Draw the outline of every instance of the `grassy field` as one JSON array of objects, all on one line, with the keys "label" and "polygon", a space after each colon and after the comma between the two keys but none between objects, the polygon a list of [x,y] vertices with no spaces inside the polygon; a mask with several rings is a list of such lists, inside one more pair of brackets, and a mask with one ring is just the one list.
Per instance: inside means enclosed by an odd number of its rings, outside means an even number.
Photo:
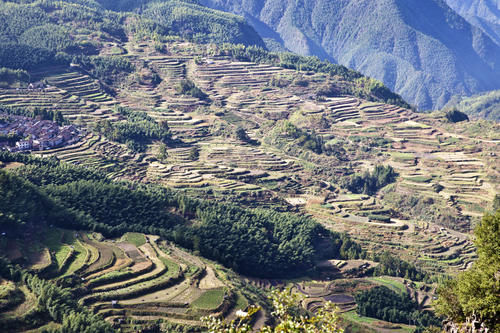
[{"label": "grassy field", "polygon": [[380,283],[396,291],[401,292],[405,292],[406,290],[405,286],[401,282],[397,281],[396,280],[389,277],[373,277],[369,279],[371,280]]},{"label": "grassy field", "polygon": [[68,256],[72,249],[69,245],[62,243],[63,239],[64,239],[65,231],[60,229],[52,228],[47,231],[44,239],[43,244],[47,246],[51,252],[55,254],[56,264],[58,269],[60,269],[65,260]]},{"label": "grassy field", "polygon": [[223,289],[218,289],[214,290],[209,290],[204,293],[197,299],[192,303],[192,306],[196,308],[203,309],[213,309],[217,307],[222,303],[224,296],[225,293]]},{"label": "grassy field", "polygon": [[386,322],[381,321],[378,319],[360,316],[357,314],[356,310],[353,310],[340,314],[340,317],[350,322],[353,322],[362,326],[364,326],[374,331],[378,331],[400,333],[411,333],[415,331],[415,327],[410,326],[402,324],[394,324]]},{"label": "grassy field", "polygon": [[146,243],[146,239],[144,235],[145,234],[138,233],[125,233],[123,237],[124,241],[130,242],[131,243],[138,247],[139,247],[145,244]]},{"label": "grassy field", "polygon": [[237,309],[245,310],[249,304],[248,305],[248,300],[244,297],[238,292],[236,294],[236,300],[234,308]]}]

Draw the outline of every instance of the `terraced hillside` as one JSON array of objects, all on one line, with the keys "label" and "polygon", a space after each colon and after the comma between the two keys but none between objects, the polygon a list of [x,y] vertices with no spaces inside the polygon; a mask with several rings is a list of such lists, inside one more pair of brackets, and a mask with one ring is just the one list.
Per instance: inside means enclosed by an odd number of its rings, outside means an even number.
[{"label": "terraced hillside", "polygon": [[95,168],[99,169],[105,172],[112,178],[117,178],[135,180],[140,180],[144,178],[148,164],[146,155],[129,151],[126,147],[117,143],[107,140],[101,136],[89,133],[80,141],[72,145],[46,151],[34,152],[35,155],[46,157],[56,157],[60,160],[72,164]]},{"label": "terraced hillside", "polygon": [[[179,40],[166,43],[163,51],[158,51],[149,40],[130,41],[121,45],[128,60],[140,69],[141,81],[130,78],[130,86],[115,86],[117,98],[113,99],[99,90],[99,83],[77,69],[51,68],[37,70],[33,75],[51,84],[44,91],[6,90],[0,100],[10,105],[51,107],[62,111],[68,119],[80,119],[84,125],[99,119],[123,121],[113,110],[114,103],[145,112],[158,122],[166,122],[175,141],[168,144],[166,155],[158,159],[159,144],[153,143],[144,153],[133,153],[122,145],[91,133],[75,145],[43,153],[70,163],[99,167],[113,177],[160,183],[200,197],[222,200],[231,199],[252,207],[265,206],[283,210],[295,210],[311,214],[336,231],[347,231],[373,252],[387,249],[434,271],[450,272],[467,268],[475,257],[468,233],[499,191],[496,151],[499,145],[498,126],[476,121],[470,128],[476,128],[475,132],[465,130],[462,124],[450,125],[441,114],[417,114],[407,109],[337,93],[346,83],[340,78],[310,71],[300,71],[235,59],[215,45],[203,46]],[[352,193],[341,184],[352,175],[372,170],[376,165],[391,165],[399,175],[396,182],[377,194]],[[180,90],[180,82],[191,81],[206,97],[194,96]],[[154,74],[160,77],[154,83],[151,78]]]},{"label": "terraced hillside", "polygon": [[[53,228],[41,236],[39,241],[32,244],[13,243],[9,245],[11,251],[8,255],[10,260],[20,260],[18,253],[31,253],[27,265],[41,276],[58,283],[66,283],[83,290],[79,302],[85,305],[124,332],[134,332],[140,329],[162,326],[161,322],[190,327],[203,326],[199,317],[209,314],[222,314],[229,317],[242,304],[247,302],[239,292],[237,297],[231,283],[214,266],[154,236],[135,233],[124,234],[121,239],[105,240],[100,234],[58,229]],[[0,323],[12,316],[21,316],[35,306],[36,301],[27,289],[20,289],[24,300],[7,311],[0,311]],[[39,326],[46,325],[51,323],[39,323]],[[37,257],[36,253],[44,253]]]},{"label": "terraced hillside", "polygon": [[[311,216],[333,231],[348,232],[371,256],[387,251],[432,273],[452,274],[469,268],[477,257],[469,233],[500,190],[497,152],[500,144],[498,124],[482,121],[454,124],[448,123],[443,113],[418,114],[401,107],[382,103],[345,93],[350,84],[342,77],[312,71],[287,69],[273,64],[252,62],[233,55],[222,47],[196,44],[173,38],[159,51],[152,41],[131,39],[127,43],[116,43],[136,70],[111,88],[114,94],[106,93],[99,81],[79,68],[71,67],[41,68],[30,74],[49,85],[41,89],[0,89],[0,103],[25,108],[38,107],[62,111],[65,117],[84,129],[85,137],[73,145],[34,154],[101,170],[113,179],[162,184],[193,197],[231,202],[254,208],[264,207]],[[94,233],[53,229],[32,251],[12,245],[9,257],[14,260],[25,253],[31,269],[59,283],[68,283],[82,291],[79,301],[125,332],[156,327],[158,320],[165,329],[175,329],[168,325],[201,326],[200,316],[216,313],[235,319],[235,311],[255,302],[235,290],[235,284],[264,295],[271,286],[285,286],[291,282],[240,277],[231,280],[227,270],[194,256],[153,235],[127,234],[120,239],[106,240]],[[370,286],[392,283],[409,287],[421,304],[433,296],[431,290],[423,291],[405,282],[363,280],[356,286],[335,287],[338,278],[353,278],[365,274],[365,262],[335,262],[323,275],[324,263],[318,263],[319,286],[296,285],[294,291],[310,296],[303,307],[314,312],[330,298],[342,307],[344,320],[365,324],[369,319],[356,317],[351,299],[354,292]],[[169,131],[168,140],[147,142],[143,151],[133,151],[128,144],[117,142],[94,129],[97,121],[107,124],[126,124],[127,118],[118,107],[128,107],[132,112],[141,111]],[[382,165],[392,167],[398,175],[394,182],[374,192],[350,188],[353,179],[362,178]],[[26,302],[19,305],[19,314],[35,305],[28,292],[24,292]],[[255,326],[264,324],[267,315],[261,314],[256,320]],[[372,329],[378,324],[368,322]]]},{"label": "terraced hillside", "polygon": [[[203,332],[208,324],[201,318],[210,314],[229,321],[242,317],[241,310],[253,313],[249,322],[254,330],[276,322],[269,297],[284,287],[311,316],[331,302],[338,306],[344,331],[421,332],[435,317],[429,313],[438,282],[470,268],[478,258],[471,234],[481,217],[498,205],[500,128],[496,122],[472,120],[453,123],[444,112],[418,113],[380,82],[342,66],[290,53],[273,53],[255,46],[222,44],[248,35],[258,37],[242,19],[178,0],[165,3],[144,1],[139,8],[130,1],[63,1],[1,4],[0,46],[0,106],[5,106],[0,124],[0,149],[25,140],[25,155],[0,151],[0,332],[104,332]],[[79,141],[54,149],[29,152],[28,146],[40,133],[23,134],[22,128],[41,119],[54,120],[79,134]],[[411,89],[421,83],[409,80],[402,90],[422,105],[441,105],[450,97],[442,90]],[[377,294],[382,288],[384,301],[410,304],[405,310],[376,304],[384,314],[368,313],[369,304],[357,296]],[[465,71],[480,72],[483,60],[493,59],[493,53],[484,55]],[[45,136],[53,138],[57,132],[47,127]],[[438,3],[430,0],[417,13]],[[451,62],[439,58],[446,72]],[[16,127],[8,125],[16,114]]]},{"label": "terraced hillside", "polygon": [[92,123],[102,119],[113,119],[111,108],[117,103],[108,95],[103,90],[98,81],[81,72],[78,68],[50,67],[41,70],[31,72],[32,80],[40,82],[45,82],[36,87],[30,87],[23,89],[0,89],[0,104],[21,108],[41,108],[54,111],[59,111],[69,120],[78,121],[84,124]]}]

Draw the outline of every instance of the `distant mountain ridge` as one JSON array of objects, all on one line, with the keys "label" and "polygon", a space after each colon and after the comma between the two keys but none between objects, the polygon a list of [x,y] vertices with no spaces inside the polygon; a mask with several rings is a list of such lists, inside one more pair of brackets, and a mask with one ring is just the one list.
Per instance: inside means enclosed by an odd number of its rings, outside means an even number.
[{"label": "distant mountain ridge", "polygon": [[447,4],[472,24],[479,27],[498,44],[500,45],[500,0],[447,0]]},{"label": "distant mountain ridge", "polygon": [[343,0],[339,1],[323,0],[316,1],[306,0],[300,2],[271,0],[202,0],[202,4],[244,16],[266,41],[270,37],[292,51],[304,55],[316,55],[353,68],[384,82],[387,86],[400,94],[409,102],[424,110],[442,108],[453,95],[471,95],[476,93],[500,88],[500,47],[479,28],[470,24],[455,12],[442,0]]}]

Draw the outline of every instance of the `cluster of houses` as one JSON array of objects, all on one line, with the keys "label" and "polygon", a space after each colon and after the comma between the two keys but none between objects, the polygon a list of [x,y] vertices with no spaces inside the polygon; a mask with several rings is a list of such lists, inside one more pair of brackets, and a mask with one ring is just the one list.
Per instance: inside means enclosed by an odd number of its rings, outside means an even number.
[{"label": "cluster of houses", "polygon": [[[5,149],[13,152],[17,151],[44,150],[75,143],[80,139],[81,135],[79,131],[75,126],[71,125],[60,126],[55,122],[48,120],[39,120],[27,117],[11,115],[3,116],[0,113],[0,137],[4,138],[3,142],[0,139],[0,149]],[[15,138],[15,143],[11,138]]]}]

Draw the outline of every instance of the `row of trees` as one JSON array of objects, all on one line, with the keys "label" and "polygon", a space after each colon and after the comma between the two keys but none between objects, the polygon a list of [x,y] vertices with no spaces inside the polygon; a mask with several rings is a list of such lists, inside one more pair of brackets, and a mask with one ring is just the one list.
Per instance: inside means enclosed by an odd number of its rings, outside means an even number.
[{"label": "row of trees", "polygon": [[120,78],[134,71],[135,67],[127,58],[118,56],[75,56],[72,61],[80,65],[94,76],[106,84],[112,84]]},{"label": "row of trees", "polygon": [[60,111],[54,111],[36,107],[32,109],[20,108],[15,108],[7,106],[0,106],[0,113],[8,115],[15,115],[33,118],[36,118],[42,120],[50,120],[55,122],[60,125],[67,124],[70,123],[64,119],[64,117]]},{"label": "row of trees", "polygon": [[424,272],[420,270],[415,266],[390,254],[390,253],[386,251],[381,254],[381,255],[374,258],[379,264],[374,270],[374,275],[379,276],[385,275],[399,277],[416,281],[429,281],[430,277]]},{"label": "row of trees", "polygon": [[16,82],[19,83],[26,85],[30,82],[30,76],[27,71],[23,70],[14,70],[7,68],[3,67],[1,68],[0,69],[0,87],[6,85],[4,86],[9,86]]}]

